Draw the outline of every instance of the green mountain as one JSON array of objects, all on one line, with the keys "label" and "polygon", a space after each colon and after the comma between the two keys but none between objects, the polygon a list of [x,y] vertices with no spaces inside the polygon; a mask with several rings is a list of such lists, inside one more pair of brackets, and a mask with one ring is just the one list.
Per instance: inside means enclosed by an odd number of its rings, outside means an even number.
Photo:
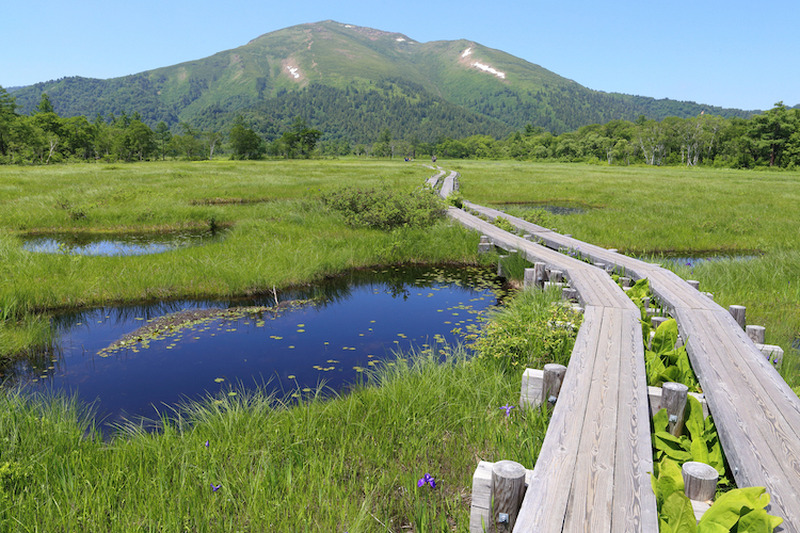
[{"label": "green mountain", "polygon": [[346,138],[353,142],[368,142],[387,127],[393,136],[423,140],[481,134],[500,136],[530,124],[559,134],[585,125],[619,119],[634,120],[641,115],[658,120],[667,116],[690,117],[705,113],[746,117],[753,113],[685,102],[594,91],[525,60],[466,40],[419,43],[404,35],[329,21],[296,26],[263,35],[243,46],[194,61],[106,80],[70,77],[13,90],[20,112],[29,113],[38,103],[42,93],[48,94],[57,113],[63,116],[85,115],[89,117],[138,113],[151,127],[161,120],[172,126],[184,121],[203,129],[225,129],[239,114],[267,136],[277,133],[296,116],[304,116],[310,125],[321,129],[328,138]]}]

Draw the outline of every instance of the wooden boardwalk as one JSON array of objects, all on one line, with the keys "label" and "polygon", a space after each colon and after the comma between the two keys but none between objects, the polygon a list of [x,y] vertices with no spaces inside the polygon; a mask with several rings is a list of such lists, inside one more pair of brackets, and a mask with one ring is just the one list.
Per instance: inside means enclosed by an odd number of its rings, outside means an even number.
[{"label": "wooden boardwalk", "polygon": [[[551,248],[572,250],[583,257],[614,266],[616,270],[635,279],[648,278],[653,293],[677,321],[695,372],[702,387],[715,422],[724,452],[738,487],[764,486],[770,494],[771,502],[766,511],[785,519],[777,531],[800,532],[800,401],[728,312],[673,273],[656,265],[631,258],[563,235],[494,210],[465,202],[465,207],[489,217],[502,216],[514,225]],[[521,531],[552,531],[532,527]]]},{"label": "wooden boardwalk", "polygon": [[586,263],[504,231],[489,223],[455,208],[449,208],[449,215],[467,227],[488,235],[497,246],[520,251],[530,262],[544,262],[549,269],[560,270],[578,292],[585,314],[539,457],[532,474],[514,531],[627,532],[654,532],[658,530],[655,497],[651,489],[652,455],[649,411],[639,310],[604,271]]}]

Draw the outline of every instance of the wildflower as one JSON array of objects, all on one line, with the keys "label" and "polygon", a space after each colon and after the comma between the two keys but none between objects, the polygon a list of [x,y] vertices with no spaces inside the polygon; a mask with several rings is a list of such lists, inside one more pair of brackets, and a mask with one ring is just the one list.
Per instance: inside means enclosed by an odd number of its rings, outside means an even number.
[{"label": "wildflower", "polygon": [[221,484],[217,485],[215,485],[212,483],[210,484],[212,492],[214,492],[218,491],[221,487],[222,486]]},{"label": "wildflower", "polygon": [[425,485],[425,484],[429,484],[431,488],[435,488],[436,487],[436,483],[434,477],[428,473],[426,473],[423,477],[418,480],[418,487],[421,487]]},{"label": "wildflower", "polygon": [[514,407],[513,405],[509,405],[508,403],[505,405],[500,407],[500,409],[505,410],[505,413],[506,417],[510,416],[511,409],[515,408]]},{"label": "wildflower", "polygon": [[206,448],[209,448],[210,445],[210,441],[208,440],[206,440],[204,445],[205,445]]}]

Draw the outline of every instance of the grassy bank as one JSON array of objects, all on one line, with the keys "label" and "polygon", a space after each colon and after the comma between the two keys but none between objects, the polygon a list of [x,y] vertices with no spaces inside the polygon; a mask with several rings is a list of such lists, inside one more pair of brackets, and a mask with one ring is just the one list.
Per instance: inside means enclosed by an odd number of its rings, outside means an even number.
[{"label": "grassy bank", "polygon": [[[0,529],[19,531],[390,531],[465,531],[468,525],[471,479],[477,460],[511,459],[532,466],[536,461],[549,417],[538,409],[524,413],[515,407],[507,417],[503,405],[517,405],[522,368],[505,364],[490,350],[485,357],[469,359],[465,351],[444,349],[450,353],[445,364],[431,354],[412,355],[387,364],[349,394],[328,399],[312,395],[294,407],[260,393],[239,391],[180,409],[154,433],[129,428],[109,442],[103,442],[92,429],[80,406],[68,401],[44,402],[8,392],[0,397],[0,431],[5,436],[0,455]],[[520,299],[494,319],[508,332],[522,333],[529,327],[544,329],[553,315],[551,304],[559,294],[536,292]],[[556,345],[532,344],[521,363],[561,360],[571,351],[571,341]],[[434,477],[435,486],[417,484],[426,473]],[[521,326],[519,315],[532,319]]]}]

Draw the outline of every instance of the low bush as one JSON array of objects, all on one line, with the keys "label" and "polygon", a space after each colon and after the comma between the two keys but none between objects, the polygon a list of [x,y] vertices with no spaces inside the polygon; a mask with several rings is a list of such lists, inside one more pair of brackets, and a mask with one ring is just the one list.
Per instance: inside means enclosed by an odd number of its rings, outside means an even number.
[{"label": "low bush", "polygon": [[[480,334],[474,337],[473,347],[478,357],[497,364],[506,369],[517,368],[541,368],[546,363],[556,363],[567,365],[570,357],[582,316],[567,305],[559,301],[560,295],[556,290],[548,291],[527,290],[519,293],[513,300],[489,315],[488,323],[484,325]],[[550,305],[541,305],[549,300]]]},{"label": "low bush", "polygon": [[355,187],[345,187],[323,194],[321,198],[324,205],[342,214],[349,225],[356,227],[368,227],[377,229],[388,230],[399,227],[426,227],[443,218],[446,211],[445,202],[429,189],[419,188],[409,192],[397,191],[385,186],[366,189]]}]

